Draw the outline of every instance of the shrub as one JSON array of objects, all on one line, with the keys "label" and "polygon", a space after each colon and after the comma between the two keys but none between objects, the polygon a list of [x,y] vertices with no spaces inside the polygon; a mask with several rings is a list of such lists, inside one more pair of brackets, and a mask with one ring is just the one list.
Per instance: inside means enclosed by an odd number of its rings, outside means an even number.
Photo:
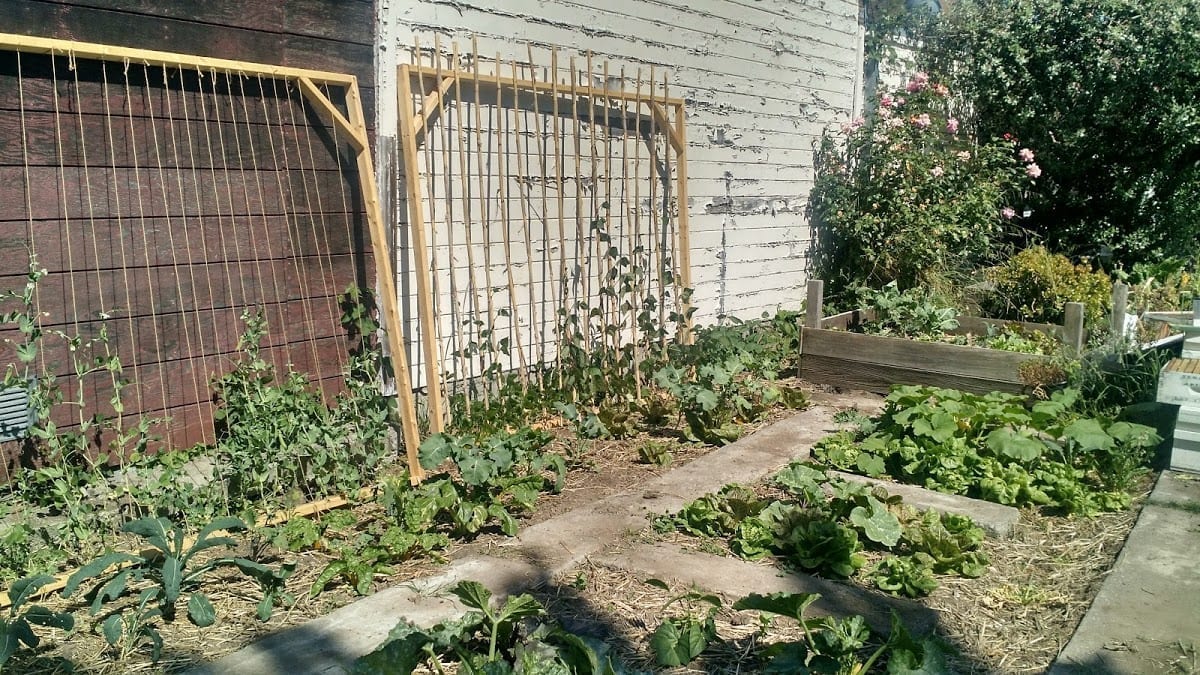
[{"label": "shrub", "polygon": [[1066,302],[1084,303],[1085,325],[1095,328],[1104,325],[1111,303],[1111,281],[1107,274],[1093,271],[1087,266],[1073,264],[1066,256],[1050,253],[1045,247],[1035,246],[1019,252],[1003,265],[988,270],[986,275],[995,287],[982,300],[983,309],[991,317],[1043,323],[1063,323]]},{"label": "shrub", "polygon": [[1200,2],[1180,0],[960,0],[924,40],[923,65],[953,86],[973,113],[971,124],[980,136],[1010,132],[1039,151],[1038,163],[1047,173],[1031,203],[1034,212],[1025,224],[1041,236],[1051,249],[1075,255],[1097,255],[1110,246],[1116,261],[1124,267],[1173,255],[1190,255],[1200,234],[1200,103],[1194,92],[1200,73]]},{"label": "shrub", "polygon": [[844,290],[856,286],[878,287],[895,280],[901,290],[923,285],[945,293],[973,267],[992,260],[1007,222],[1017,214],[1011,206],[1039,170],[1010,140],[977,141],[960,131],[959,121],[951,114],[950,90],[919,72],[903,89],[881,94],[874,115],[843,125],[843,137],[826,134],[818,147],[816,162],[817,179],[810,199],[810,215],[817,233],[815,269],[835,289]]}]

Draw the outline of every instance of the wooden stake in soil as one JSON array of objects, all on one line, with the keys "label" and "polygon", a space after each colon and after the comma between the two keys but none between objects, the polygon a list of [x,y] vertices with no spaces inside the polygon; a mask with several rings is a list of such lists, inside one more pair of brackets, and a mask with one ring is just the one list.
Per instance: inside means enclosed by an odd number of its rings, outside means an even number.
[{"label": "wooden stake in soil", "polygon": [[[523,133],[521,119],[524,111],[521,106],[517,75],[518,67],[515,58],[510,63],[512,80],[514,132],[517,162],[517,174],[516,181],[520,206],[521,220],[524,232],[525,254],[525,261],[528,277],[528,311],[529,333],[533,341],[532,352],[537,358],[529,360],[531,364],[541,362],[542,339],[539,326],[534,313],[534,298],[537,287],[535,280],[532,247],[532,232],[528,201],[529,197],[527,190],[530,183],[529,176],[526,172],[524,157],[528,152],[528,140],[524,138],[524,150],[522,150]],[[541,382],[541,370],[540,366],[535,373],[537,381]],[[514,308],[517,300],[513,299]]]}]

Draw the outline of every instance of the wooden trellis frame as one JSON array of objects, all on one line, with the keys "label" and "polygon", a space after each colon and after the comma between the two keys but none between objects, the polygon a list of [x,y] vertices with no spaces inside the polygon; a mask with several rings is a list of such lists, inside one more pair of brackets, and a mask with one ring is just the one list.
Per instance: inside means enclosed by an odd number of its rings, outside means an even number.
[{"label": "wooden trellis frame", "polygon": [[[295,84],[308,102],[340,131],[355,151],[357,170],[381,294],[380,302],[386,341],[395,365],[401,425],[412,481],[416,483],[425,477],[416,454],[420,441],[403,335],[401,331],[390,249],[377,195],[376,182],[367,129],[356,77],[347,74],[108,45],[0,33],[0,50],[7,51],[176,69],[196,69],[231,76],[263,78]],[[337,87],[345,92],[346,115],[327,97],[320,87]]]},{"label": "wooden trellis frame", "polygon": [[[671,220],[670,262],[677,272],[672,284],[676,291],[691,288],[690,238],[688,221],[687,172],[687,148],[684,99],[669,96],[666,74],[656,75],[655,68],[649,68],[648,78],[643,79],[643,69],[637,69],[635,91],[624,89],[624,83],[635,79],[634,75],[623,68],[618,72],[611,70],[608,63],[595,64],[590,53],[585,56],[586,64],[577,64],[575,57],[570,57],[566,68],[561,67],[558,50],[550,50],[549,67],[536,65],[532,47],[527,47],[528,61],[519,64],[515,59],[503,60],[498,53],[494,58],[481,56],[473,39],[470,53],[461,55],[457,44],[449,51],[444,51],[439,38],[430,49],[423,49],[419,42],[415,43],[413,53],[416,64],[401,64],[398,69],[399,138],[401,143],[405,180],[404,193],[407,197],[408,223],[411,238],[419,321],[421,327],[424,374],[427,387],[430,426],[433,431],[441,431],[448,416],[443,399],[442,367],[444,355],[439,347],[439,314],[436,310],[439,294],[434,278],[437,268],[437,257],[431,254],[429,236],[436,236],[437,217],[427,223],[426,208],[434,213],[439,206],[421,195],[423,186],[432,194],[438,187],[423,181],[435,181],[434,176],[423,173],[420,154],[425,141],[439,133],[438,120],[448,117],[451,110],[454,115],[467,115],[463,105],[468,99],[477,114],[474,121],[476,137],[483,134],[483,123],[477,115],[485,100],[497,109],[504,108],[513,126],[505,132],[516,136],[515,171],[510,172],[510,157],[500,158],[503,153],[513,156],[513,150],[502,151],[498,140],[495,148],[476,148],[477,155],[488,155],[499,167],[500,176],[496,177],[501,226],[504,230],[503,249],[507,278],[495,283],[484,283],[489,314],[494,322],[497,311],[492,307],[492,288],[506,289],[511,303],[515,302],[512,249],[516,248],[508,238],[512,229],[524,227],[527,236],[524,242],[526,257],[524,264],[532,267],[529,229],[539,222],[539,217],[528,214],[539,204],[527,195],[512,196],[511,184],[540,180],[544,186],[552,183],[557,186],[557,205],[550,204],[543,189],[540,201],[540,224],[546,227],[550,211],[557,211],[560,257],[567,241],[562,238],[565,183],[571,180],[583,181],[584,177],[580,175],[581,144],[589,142],[591,157],[591,214],[595,214],[602,182],[605,195],[611,197],[613,183],[612,154],[606,152],[602,174],[597,171],[599,157],[596,153],[596,127],[603,126],[620,131],[623,126],[625,136],[637,136],[636,146],[646,128],[649,139],[646,161],[667,177],[662,183],[662,200],[656,200],[655,187],[660,175],[637,176],[639,158],[634,158],[634,176],[630,178],[627,167],[621,172],[618,189],[623,196],[628,186],[642,179],[650,181],[647,199],[651,211],[645,218],[651,222],[649,228],[654,229],[656,201],[667,201],[666,218]],[[459,131],[446,129],[447,141],[441,145],[441,177],[445,179],[444,187],[446,208],[453,210],[455,202],[467,211],[465,255],[470,256],[475,247],[470,240],[472,226],[470,213],[471,205],[481,199],[480,194],[487,191],[482,167],[472,174],[470,163],[462,159],[464,140],[457,141],[460,167],[467,166],[466,173],[454,174],[454,149],[448,135]],[[530,128],[521,128],[524,115],[532,112],[554,119],[554,176],[548,175],[545,157],[550,148],[542,147],[541,172],[537,172],[529,160],[529,141],[525,140],[525,150],[521,149],[520,137],[535,134]],[[527,363],[519,330],[515,344],[518,363],[514,364],[524,379],[526,369],[534,364]],[[560,146],[560,141],[570,140],[565,126],[574,119],[576,134],[586,134],[580,129],[587,128],[591,138],[574,137],[574,150]],[[674,299],[684,316],[689,316],[686,298],[676,292]],[[682,327],[677,339],[691,340],[690,319]],[[659,157],[655,148],[655,137],[662,137],[666,151]],[[634,188],[634,220],[639,217],[640,201]],[[454,265],[454,248],[464,248],[450,239],[450,266]],[[569,177],[571,166],[564,170],[562,160],[574,160],[574,177]],[[436,159],[436,151],[429,150],[425,166],[432,166]],[[510,217],[513,201],[519,201],[521,213]],[[529,330],[534,340],[538,339],[537,330],[531,320]],[[481,61],[490,63],[490,72],[480,72]],[[486,233],[491,226],[486,214],[481,216]],[[576,228],[581,227],[580,207],[575,212]],[[461,187],[455,180],[464,185],[473,181],[478,184],[475,188]],[[485,256],[493,244],[486,240],[483,245]],[[615,88],[609,86],[619,77],[622,86]],[[428,51],[430,65],[420,63]],[[479,266],[477,260],[470,260],[469,267],[473,269]],[[601,77],[605,86],[597,86],[593,82]],[[484,260],[483,268],[497,266]],[[495,124],[498,118],[488,118],[488,125]],[[448,231],[453,232],[453,224],[446,223]],[[659,251],[660,263],[667,253]],[[669,226],[665,223],[660,226],[665,233]],[[445,215],[447,220],[453,220],[453,213]],[[577,229],[579,238],[584,238],[583,231]],[[483,304],[475,300],[476,311]],[[470,190],[477,191],[473,196],[465,194]],[[454,273],[451,269],[450,280],[454,284]],[[542,142],[550,134],[542,132]],[[668,197],[667,185],[674,189]],[[535,282],[530,271],[530,287]],[[454,194],[459,190],[464,191],[460,197]],[[476,156],[475,163],[485,161]],[[606,200],[603,208],[607,208],[610,200]],[[465,125],[471,121],[459,121]],[[626,158],[621,156],[622,166]]]}]

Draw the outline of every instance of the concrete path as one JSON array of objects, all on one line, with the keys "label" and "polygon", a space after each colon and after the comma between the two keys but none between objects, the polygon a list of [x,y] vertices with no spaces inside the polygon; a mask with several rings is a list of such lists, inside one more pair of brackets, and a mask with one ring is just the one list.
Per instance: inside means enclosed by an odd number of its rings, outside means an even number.
[{"label": "concrete path", "polygon": [[1075,634],[1050,671],[1051,675],[1101,674],[1138,675],[1150,673],[1200,674],[1200,569],[1200,475],[1163,472],[1113,568]]},{"label": "concrete path", "polygon": [[[545,585],[557,576],[647,526],[649,517],[674,511],[698,497],[732,482],[754,484],[796,459],[808,457],[813,444],[836,428],[831,418],[837,410],[857,406],[869,413],[878,407],[878,397],[823,395],[807,410],[623,492],[525,529],[518,537],[499,543],[494,553],[455,560],[439,574],[386,589],[305,624],[284,630],[223,658],[191,671],[196,674],[277,675],[343,673],[357,657],[377,647],[401,617],[425,627],[460,614],[464,610],[443,591],[464,578],[479,581],[501,596]],[[763,593],[791,589],[773,572],[766,578],[752,565],[705,555],[673,570],[660,565],[667,558],[639,551],[645,575],[705,582],[694,571],[715,565],[744,565],[737,568],[713,567],[734,576],[745,575],[738,588],[727,589],[735,595],[747,589]],[[883,614],[867,607],[880,596],[868,601],[850,587],[826,588],[828,581],[798,582],[797,589],[823,593],[828,598],[820,610],[844,614],[862,613],[882,624]],[[930,612],[892,602],[918,625],[932,625]],[[623,557],[616,553],[605,560],[628,568],[631,562],[618,563]],[[947,508],[971,510],[970,499]],[[976,503],[984,511],[995,514],[992,506]],[[996,515],[1001,521],[1016,514]]]}]

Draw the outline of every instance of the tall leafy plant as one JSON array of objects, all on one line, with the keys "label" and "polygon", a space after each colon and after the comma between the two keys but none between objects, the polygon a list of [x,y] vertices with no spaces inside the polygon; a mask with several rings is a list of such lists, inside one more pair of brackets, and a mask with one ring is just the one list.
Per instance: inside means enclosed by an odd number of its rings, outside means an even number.
[{"label": "tall leafy plant", "polygon": [[1175,255],[1192,256],[1200,231],[1200,105],[1194,86],[1200,74],[1200,3],[1184,0],[960,0],[924,40],[921,57],[930,71],[947,78],[971,111],[970,124],[982,138],[1011,132],[1026,146],[1039,149],[1038,162],[1045,171],[1038,194],[1030,195],[1032,214],[1025,224],[1042,238],[1052,250],[1082,255],[1111,255],[1125,266]]},{"label": "tall leafy plant", "polygon": [[946,292],[964,271],[992,259],[1032,180],[1041,174],[1031,155],[1007,140],[970,136],[952,111],[951,93],[947,87],[919,72],[901,89],[880,94],[871,117],[844,124],[841,135],[825,134],[818,147],[816,164],[817,178],[810,200],[810,214],[817,229],[816,269],[834,288],[843,290],[862,285],[877,287],[896,280],[901,290],[922,284]]}]

